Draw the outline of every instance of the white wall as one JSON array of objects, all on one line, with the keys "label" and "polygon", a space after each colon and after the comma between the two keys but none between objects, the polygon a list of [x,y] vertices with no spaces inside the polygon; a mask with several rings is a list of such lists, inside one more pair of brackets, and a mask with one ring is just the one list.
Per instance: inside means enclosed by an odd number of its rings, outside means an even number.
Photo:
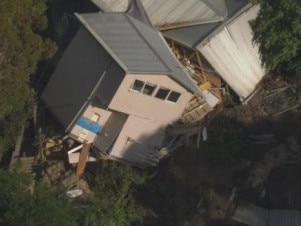
[{"label": "white wall", "polygon": [[122,159],[125,159],[129,161],[138,161],[133,159],[139,156],[138,160],[142,162],[146,160],[151,158],[157,154],[160,147],[165,137],[165,129],[167,125],[161,122],[144,119],[136,116],[130,115],[118,137],[110,153],[111,156]]},{"label": "white wall", "polygon": [[[100,117],[98,121],[102,128],[103,127],[111,114],[111,112],[106,110],[95,107],[89,105],[83,114],[82,116],[87,118],[91,119],[94,113],[97,113]],[[82,132],[83,130],[83,128],[75,124],[72,129],[70,133],[70,136],[75,139],[78,140],[78,138]],[[89,142],[93,142],[96,136],[96,134],[89,132],[85,140]],[[80,139],[79,141],[81,141]]]},{"label": "white wall", "polygon": [[[118,90],[116,94],[108,107],[111,109],[140,117],[163,122],[167,124],[172,122],[178,120],[182,113],[186,105],[193,95],[185,89],[176,82],[167,76],[163,75],[146,75],[128,74],[123,81]],[[181,93],[179,100],[175,103],[168,102],[154,97],[130,91],[130,88],[135,79],[137,79],[170,89],[177,92]]]}]

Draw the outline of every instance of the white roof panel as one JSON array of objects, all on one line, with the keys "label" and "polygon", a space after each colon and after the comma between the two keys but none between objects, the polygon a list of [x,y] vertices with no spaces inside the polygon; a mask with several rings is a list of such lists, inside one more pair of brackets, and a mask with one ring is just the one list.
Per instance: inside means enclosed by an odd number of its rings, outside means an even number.
[{"label": "white roof panel", "polygon": [[249,21],[255,18],[259,9],[257,6],[255,6],[246,11],[234,20],[225,26],[217,33],[212,36],[207,43],[198,45],[197,48],[200,51],[213,67],[228,84],[238,95],[241,99],[243,101],[250,96],[264,75],[265,72],[262,66],[258,49],[258,46],[252,42],[252,32]]},{"label": "white roof panel", "polygon": [[[141,1],[150,20],[155,27],[162,29],[168,29],[178,27],[188,26],[198,24],[202,24],[214,22],[221,21],[227,17],[227,8],[224,0],[163,0],[141,0]],[[129,4],[129,0],[92,0],[102,11],[107,12],[125,12],[127,9]]]}]

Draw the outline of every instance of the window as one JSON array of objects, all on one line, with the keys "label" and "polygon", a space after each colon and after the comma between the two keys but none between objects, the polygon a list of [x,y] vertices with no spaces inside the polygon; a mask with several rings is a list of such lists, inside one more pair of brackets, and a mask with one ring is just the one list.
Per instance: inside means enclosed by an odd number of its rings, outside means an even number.
[{"label": "window", "polygon": [[132,85],[131,89],[136,91],[141,92],[142,89],[144,85],[144,82],[143,82],[139,80],[135,80],[134,84]]},{"label": "window", "polygon": [[177,92],[169,90],[170,89],[164,88],[161,87],[157,92],[155,96],[155,97],[160,99],[165,100],[176,103],[178,100],[181,94]]},{"label": "window", "polygon": [[135,80],[131,88],[131,90],[141,93],[146,94],[144,95],[149,95],[151,96],[156,88],[156,85],[150,84],[152,83],[147,83],[139,80]]},{"label": "window", "polygon": [[143,89],[143,94],[150,95],[152,95],[156,87],[157,86],[147,83],[146,83]]},{"label": "window", "polygon": [[155,95],[154,96],[159,99],[164,100],[175,103],[177,102],[181,95],[179,92],[173,91],[167,88],[161,87],[160,86],[157,90],[157,86],[153,84],[139,80],[136,79],[132,85],[130,89],[132,91],[138,93],[140,93],[151,96],[155,93]]},{"label": "window", "polygon": [[176,103],[178,100],[181,94],[177,92],[173,91],[171,91],[167,99],[169,101]]},{"label": "window", "polygon": [[160,99],[165,100],[168,95],[170,91],[169,89],[161,88],[160,87],[155,96],[155,97]]}]

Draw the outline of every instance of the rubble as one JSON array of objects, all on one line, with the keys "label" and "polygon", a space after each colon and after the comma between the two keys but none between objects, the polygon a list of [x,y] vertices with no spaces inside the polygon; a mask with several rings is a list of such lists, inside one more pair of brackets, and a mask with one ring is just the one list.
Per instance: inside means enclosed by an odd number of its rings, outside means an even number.
[{"label": "rubble", "polygon": [[268,91],[267,92],[263,98],[263,105],[265,110],[268,115],[272,116],[276,116],[282,114],[286,112],[294,109],[298,107],[300,103],[299,102],[297,95],[295,94],[296,92],[293,88],[287,87],[282,87],[284,88],[279,88]]},{"label": "rubble", "polygon": [[275,167],[285,164],[294,164],[300,162],[301,160],[300,144],[299,144],[297,135],[292,135],[285,142],[280,144],[274,148],[270,149],[264,156],[263,160],[254,164],[251,168],[250,173],[247,184],[252,188],[263,187],[270,173]]}]

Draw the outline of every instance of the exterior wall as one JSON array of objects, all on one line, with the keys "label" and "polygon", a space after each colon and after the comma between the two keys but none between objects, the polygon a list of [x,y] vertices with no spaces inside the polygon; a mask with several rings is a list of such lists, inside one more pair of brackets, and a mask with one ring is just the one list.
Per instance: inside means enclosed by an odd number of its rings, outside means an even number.
[{"label": "exterior wall", "polygon": [[150,120],[135,116],[130,115],[126,122],[115,143],[110,153],[110,155],[116,158],[123,159],[131,162],[143,164],[156,158],[159,148],[160,148],[165,136],[165,129],[167,125],[161,122],[155,121]]},{"label": "exterior wall", "polygon": [[[88,119],[92,119],[93,114],[95,113],[99,115],[100,117],[98,121],[97,122],[101,127],[102,128],[104,126],[108,119],[111,114],[111,112],[100,108],[94,107],[90,105],[85,111],[82,116],[88,118]],[[70,133],[70,136],[75,139],[81,142],[83,141],[79,140],[78,139],[78,138],[83,131],[85,129],[80,126],[75,124],[72,129]],[[88,134],[85,139],[85,140],[89,142],[93,142],[96,137],[96,134],[91,132],[88,132]]]},{"label": "exterior wall", "polygon": [[223,29],[216,34],[212,36],[210,40],[205,44],[201,44],[196,48],[199,50],[212,66],[228,84],[238,95],[241,99],[243,101],[249,97],[255,89],[257,85],[265,74],[263,67],[262,67],[257,45],[254,45],[252,40],[253,36],[249,21],[256,18],[259,8],[258,6],[254,6],[236,18],[230,23],[226,25]]},{"label": "exterior wall", "polygon": [[[139,117],[148,119],[156,121],[160,121],[167,124],[176,121],[181,115],[186,105],[193,95],[172,79],[165,75],[149,75],[127,74],[110,104],[108,108],[118,111],[131,115],[139,116]],[[131,86],[136,78],[142,81],[151,83],[157,86],[157,90],[159,86],[173,90],[182,94],[176,103],[174,103],[158,99],[153,96],[149,96],[144,94],[134,92],[130,90]]]}]

